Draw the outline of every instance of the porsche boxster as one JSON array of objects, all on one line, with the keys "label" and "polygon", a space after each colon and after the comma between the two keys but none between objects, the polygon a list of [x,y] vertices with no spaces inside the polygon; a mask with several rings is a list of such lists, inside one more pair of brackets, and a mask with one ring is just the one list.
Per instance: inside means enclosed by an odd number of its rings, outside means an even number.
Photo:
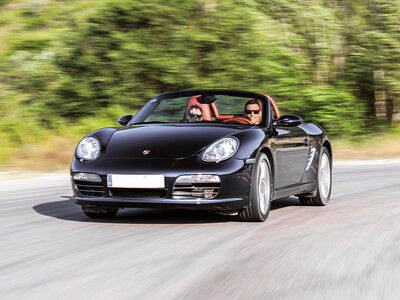
[{"label": "porsche boxster", "polygon": [[70,170],[74,201],[81,206],[83,211],[88,217],[99,218],[114,217],[120,208],[174,208],[208,210],[227,215],[238,215],[242,221],[264,221],[268,216],[272,200],[296,195],[303,205],[326,205],[330,198],[332,183],[332,147],[326,132],[318,125],[303,122],[301,117],[294,115],[280,115],[277,105],[269,95],[250,92],[227,90],[192,90],[163,93],[152,98],[134,115],[126,115],[119,118],[119,127],[99,129],[86,135],[77,145]]}]

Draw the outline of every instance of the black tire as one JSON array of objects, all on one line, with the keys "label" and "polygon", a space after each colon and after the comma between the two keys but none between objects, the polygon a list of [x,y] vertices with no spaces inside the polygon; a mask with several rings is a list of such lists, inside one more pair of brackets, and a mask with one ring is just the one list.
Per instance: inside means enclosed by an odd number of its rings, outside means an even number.
[{"label": "black tire", "polygon": [[[270,210],[272,197],[273,197],[273,178],[271,170],[271,166],[268,157],[264,153],[260,153],[257,159],[253,169],[252,176],[250,196],[249,206],[239,212],[239,216],[242,221],[249,222],[262,222],[266,220],[268,216]],[[264,173],[264,176],[261,174]]]},{"label": "black tire", "polygon": [[323,206],[327,205],[330,199],[331,192],[332,188],[332,161],[328,151],[325,147],[322,147],[318,164],[317,188],[317,192],[315,196],[306,196],[302,195],[298,196],[301,205],[312,206]]},{"label": "black tire", "polygon": [[[117,213],[118,212],[118,208],[101,208],[94,209],[93,207],[89,208],[84,206],[82,206],[83,213],[87,216],[91,218],[110,218],[114,217]],[[99,210],[97,211],[94,210]]]}]

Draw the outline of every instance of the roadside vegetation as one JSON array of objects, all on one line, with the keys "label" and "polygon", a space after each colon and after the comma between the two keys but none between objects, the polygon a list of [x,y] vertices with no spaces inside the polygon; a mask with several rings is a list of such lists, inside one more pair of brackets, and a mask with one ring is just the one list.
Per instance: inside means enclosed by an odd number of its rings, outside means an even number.
[{"label": "roadside vegetation", "polygon": [[[378,158],[381,152],[398,157],[400,145],[390,138],[399,140],[400,104],[400,2],[395,0],[321,1],[255,0],[239,1],[229,0],[145,1],[107,0],[103,1],[73,0],[0,0],[0,169],[19,168],[50,169],[68,165],[75,145],[83,135],[96,128],[116,125],[117,117],[129,113],[133,113],[154,95],[171,90],[203,88],[232,88],[267,93],[275,99],[283,113],[292,113],[321,124],[341,149],[352,147],[357,150],[368,148],[372,141],[390,143],[373,157],[366,155],[359,158]],[[48,162],[43,167],[41,160]],[[344,159],[350,156],[344,152]]]}]

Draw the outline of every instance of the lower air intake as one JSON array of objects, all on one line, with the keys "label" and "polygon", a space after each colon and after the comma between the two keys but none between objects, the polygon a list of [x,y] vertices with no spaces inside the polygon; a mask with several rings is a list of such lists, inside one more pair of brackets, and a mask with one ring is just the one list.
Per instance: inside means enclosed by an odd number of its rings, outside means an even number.
[{"label": "lower air intake", "polygon": [[218,194],[220,187],[220,183],[194,183],[190,184],[186,183],[175,183],[173,189],[173,199],[209,199],[213,198]]},{"label": "lower air intake", "polygon": [[121,188],[110,188],[110,194],[112,197],[121,198],[132,198],[130,199],[139,198],[137,199],[144,198],[151,198],[156,199],[165,198],[167,194],[167,190],[165,189],[141,189]]},{"label": "lower air intake", "polygon": [[98,197],[104,197],[106,193],[106,190],[102,183],[95,182],[91,182],[74,180],[76,187],[80,194],[87,196]]}]

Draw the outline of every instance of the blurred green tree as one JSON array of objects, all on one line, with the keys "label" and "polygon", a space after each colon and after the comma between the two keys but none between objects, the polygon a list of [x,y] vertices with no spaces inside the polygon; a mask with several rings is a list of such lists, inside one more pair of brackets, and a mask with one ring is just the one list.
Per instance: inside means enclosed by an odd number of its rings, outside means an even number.
[{"label": "blurred green tree", "polygon": [[367,103],[369,119],[380,118],[390,121],[394,118],[400,121],[400,104],[399,100],[400,94],[400,72],[399,68],[400,56],[400,20],[399,16],[400,4],[398,1],[381,0],[371,0],[366,7],[366,11],[362,15],[365,22],[364,26],[351,37],[352,41],[351,52],[346,74],[350,85],[353,85],[357,89],[359,98]]},{"label": "blurred green tree", "polygon": [[[0,127],[4,129],[1,138],[26,132],[16,124],[14,133],[8,124],[15,124],[16,112],[21,116],[29,116],[31,128],[44,128],[62,132],[66,124],[108,125],[107,118],[116,116],[109,111],[128,112],[135,111],[153,95],[171,90],[203,88],[228,88],[250,90],[271,95],[277,102],[282,112],[300,114],[304,119],[320,122],[330,134],[356,138],[363,129],[375,130],[381,121],[386,124],[400,120],[400,27],[399,20],[400,2],[396,0],[343,1],[331,0],[292,1],[286,0],[172,0],[167,2],[159,0],[140,1],[107,0],[97,2],[88,0],[0,1]],[[24,143],[24,138],[7,138],[10,149]],[[89,120],[95,116],[100,121],[92,124]]]},{"label": "blurred green tree", "polygon": [[[280,29],[280,9],[276,10],[275,18],[270,17],[271,11],[262,9],[265,4],[261,1],[219,1],[215,3],[207,1],[178,1],[174,4],[157,1],[150,2],[113,0],[102,3],[96,10],[84,15],[78,15],[68,23],[68,28],[60,37],[54,51],[54,68],[48,66],[46,73],[50,70],[54,80],[43,92],[45,96],[39,101],[47,110],[66,118],[77,118],[116,103],[135,110],[155,94],[171,90],[198,88],[231,88],[265,92],[277,99],[283,110],[289,113],[307,114],[310,119],[318,109],[322,115],[331,114],[326,118],[321,118],[320,122],[326,126],[333,118],[336,123],[355,124],[347,129],[353,132],[357,127],[355,121],[343,122],[344,116],[353,115],[358,111],[353,97],[344,84],[339,87],[335,77],[330,78],[329,73],[332,68],[331,58],[335,53],[335,36],[339,27],[335,22],[332,15],[321,9],[314,9],[312,17],[305,13],[298,14],[295,6],[282,6],[290,19],[286,21],[295,32],[293,38],[287,39],[275,38],[289,28]],[[341,95],[336,102],[325,92],[339,90]],[[31,74],[38,81],[36,87],[49,80],[39,74]],[[300,30],[299,24],[306,22],[311,25]],[[318,106],[324,94],[327,102],[322,106]],[[331,126],[331,133],[338,134],[335,130],[336,126]],[[320,23],[326,25],[320,29]]]}]

